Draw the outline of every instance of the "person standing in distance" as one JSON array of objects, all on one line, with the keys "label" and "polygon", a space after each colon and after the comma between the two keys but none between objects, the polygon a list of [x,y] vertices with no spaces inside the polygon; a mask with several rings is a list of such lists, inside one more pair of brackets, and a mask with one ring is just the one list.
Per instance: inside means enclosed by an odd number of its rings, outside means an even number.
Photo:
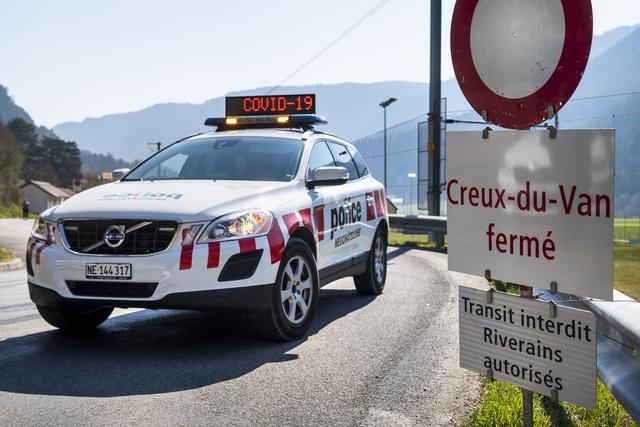
[{"label": "person standing in distance", "polygon": [[28,219],[30,211],[30,204],[28,200],[24,198],[22,206],[23,219]]}]

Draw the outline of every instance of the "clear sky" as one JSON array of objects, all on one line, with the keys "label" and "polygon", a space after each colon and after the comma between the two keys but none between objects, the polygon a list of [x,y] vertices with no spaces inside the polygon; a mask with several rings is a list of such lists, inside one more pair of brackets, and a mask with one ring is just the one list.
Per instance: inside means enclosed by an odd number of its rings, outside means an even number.
[{"label": "clear sky", "polygon": [[[231,1],[183,0],[176,2],[149,0],[115,0],[96,2],[81,0],[23,0],[2,2],[0,9],[0,83],[8,87],[16,102],[27,110],[38,124],[52,126],[61,122],[139,109],[160,102],[201,102],[230,91],[276,84],[373,7],[379,0],[324,0],[320,2],[293,0],[235,0]],[[429,0],[391,0],[371,18],[291,80],[288,84],[300,84],[397,80],[428,81]],[[595,33],[600,34],[615,27],[640,23],[640,0],[593,0]],[[454,0],[443,0],[443,78],[453,75],[448,45],[449,29]]]}]

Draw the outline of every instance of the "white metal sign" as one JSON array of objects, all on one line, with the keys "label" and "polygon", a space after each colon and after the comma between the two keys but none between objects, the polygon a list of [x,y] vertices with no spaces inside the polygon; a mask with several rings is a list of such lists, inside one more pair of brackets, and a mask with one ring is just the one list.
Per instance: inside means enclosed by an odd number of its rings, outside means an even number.
[{"label": "white metal sign", "polygon": [[516,297],[503,293],[493,292],[489,303],[486,291],[459,286],[459,318],[460,366],[524,388],[532,391],[585,407],[594,407],[596,402],[596,320],[592,312],[561,306],[555,306],[555,316],[551,316],[549,303]]},{"label": "white metal sign", "polygon": [[514,131],[492,132],[488,139],[483,139],[481,132],[447,132],[448,258],[449,270],[484,276],[488,273],[491,278],[536,287],[582,296],[610,300],[613,296],[614,130],[561,130],[553,140],[547,131]]}]

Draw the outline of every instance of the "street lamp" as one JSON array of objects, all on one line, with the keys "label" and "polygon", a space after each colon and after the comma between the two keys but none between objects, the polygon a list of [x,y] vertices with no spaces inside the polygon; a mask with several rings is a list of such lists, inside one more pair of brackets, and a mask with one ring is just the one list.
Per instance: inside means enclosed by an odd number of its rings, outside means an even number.
[{"label": "street lamp", "polygon": [[413,189],[412,191],[413,185],[413,178],[414,180],[417,176],[416,173],[408,173],[408,176],[410,180],[410,203],[409,207],[410,211],[410,214],[412,214],[412,203]]},{"label": "street lamp", "polygon": [[388,193],[387,182],[387,129],[386,110],[388,106],[398,99],[392,97],[387,100],[380,103],[379,105],[383,108],[384,114],[384,186]]}]

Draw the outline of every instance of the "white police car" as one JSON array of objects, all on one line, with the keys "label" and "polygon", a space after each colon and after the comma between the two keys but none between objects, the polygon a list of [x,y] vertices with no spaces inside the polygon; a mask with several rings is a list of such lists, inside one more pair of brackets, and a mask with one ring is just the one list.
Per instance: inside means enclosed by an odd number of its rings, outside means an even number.
[{"label": "white police car", "polygon": [[311,325],[318,302],[319,287],[337,279],[352,276],[359,294],[380,294],[385,285],[388,220],[383,186],[371,176],[363,159],[352,145],[338,137],[312,130],[312,125],[325,122],[316,114],[314,95],[227,97],[227,118],[206,120],[206,124],[218,127],[215,132],[188,137],[163,149],[127,173],[121,180],[84,191],[41,215],[35,223],[27,250],[28,292],[43,318],[55,327],[79,330],[93,329],[106,320],[115,307],[248,310],[258,332],[271,339],[290,340],[303,335]]}]

